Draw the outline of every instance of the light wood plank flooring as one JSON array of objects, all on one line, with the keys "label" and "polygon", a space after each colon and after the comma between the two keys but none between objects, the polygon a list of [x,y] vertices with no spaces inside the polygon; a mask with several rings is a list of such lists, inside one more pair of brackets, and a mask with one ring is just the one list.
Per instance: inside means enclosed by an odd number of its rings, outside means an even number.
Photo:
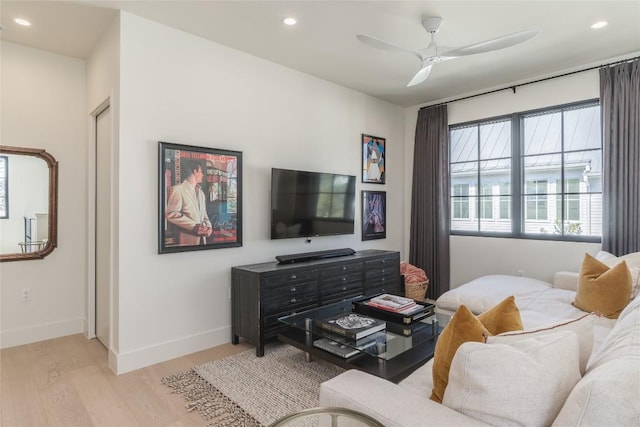
[{"label": "light wood plank flooring", "polygon": [[218,359],[254,347],[242,342],[238,345],[227,344],[117,376],[107,367],[107,350],[96,340],[87,340],[82,334],[66,337],[0,350],[0,427],[45,427],[49,426],[70,427],[102,426],[107,427],[167,426],[176,427],[202,426],[207,425],[198,413],[187,411],[182,395],[172,394],[170,389],[161,383],[162,377],[188,369],[195,365]]}]

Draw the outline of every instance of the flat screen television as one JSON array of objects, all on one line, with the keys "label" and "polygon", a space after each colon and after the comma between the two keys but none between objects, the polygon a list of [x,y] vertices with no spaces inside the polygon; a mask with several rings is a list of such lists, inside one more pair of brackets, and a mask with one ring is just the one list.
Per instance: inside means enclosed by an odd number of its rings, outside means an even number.
[{"label": "flat screen television", "polygon": [[354,234],[355,200],[355,190],[356,176],[272,168],[271,180],[271,239],[277,239],[350,234]]}]

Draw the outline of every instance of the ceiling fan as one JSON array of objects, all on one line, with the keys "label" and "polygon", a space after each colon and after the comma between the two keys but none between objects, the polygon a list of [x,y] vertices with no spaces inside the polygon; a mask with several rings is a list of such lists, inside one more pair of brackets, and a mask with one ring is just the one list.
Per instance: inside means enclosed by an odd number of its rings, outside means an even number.
[{"label": "ceiling fan", "polygon": [[408,53],[418,58],[421,62],[421,67],[406,86],[409,87],[419,84],[426,80],[430,73],[433,65],[450,59],[498,50],[518,44],[530,39],[537,35],[541,31],[537,30],[527,30],[510,34],[508,35],[458,48],[450,48],[440,47],[435,40],[435,35],[440,29],[444,20],[440,17],[427,17],[422,20],[422,24],[431,37],[431,41],[427,47],[417,51],[397,46],[393,44],[368,35],[360,34],[356,36],[358,40],[372,47],[383,50]]}]

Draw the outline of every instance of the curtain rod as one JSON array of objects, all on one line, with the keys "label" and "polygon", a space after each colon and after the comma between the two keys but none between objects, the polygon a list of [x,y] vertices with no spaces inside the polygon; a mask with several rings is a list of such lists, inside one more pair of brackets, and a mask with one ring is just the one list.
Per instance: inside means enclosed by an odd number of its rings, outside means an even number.
[{"label": "curtain rod", "polygon": [[565,73],[559,75],[543,78],[532,81],[509,86],[484,92],[455,99],[448,101],[421,107],[420,110],[427,108],[444,105],[476,97],[490,94],[510,89],[515,93],[517,87],[525,86],[531,84],[537,83],[553,79],[567,76],[600,68],[607,67],[623,63],[630,62],[640,59],[640,55],[635,57],[626,59],[602,65],[598,65],[583,69]]}]

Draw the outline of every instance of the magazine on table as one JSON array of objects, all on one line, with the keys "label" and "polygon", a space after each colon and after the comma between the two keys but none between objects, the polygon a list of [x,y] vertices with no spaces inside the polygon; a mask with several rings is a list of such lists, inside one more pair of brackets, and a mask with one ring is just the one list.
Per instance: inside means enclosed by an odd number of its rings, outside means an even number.
[{"label": "magazine on table", "polygon": [[373,318],[362,314],[354,313],[343,313],[336,316],[316,320],[316,325],[325,330],[356,340],[385,329],[387,325],[385,321]]},{"label": "magazine on table", "polygon": [[391,311],[398,312],[404,310],[408,310],[416,306],[416,302],[412,299],[404,297],[388,294],[382,294],[377,296],[370,299],[367,304],[378,308],[385,309]]}]

